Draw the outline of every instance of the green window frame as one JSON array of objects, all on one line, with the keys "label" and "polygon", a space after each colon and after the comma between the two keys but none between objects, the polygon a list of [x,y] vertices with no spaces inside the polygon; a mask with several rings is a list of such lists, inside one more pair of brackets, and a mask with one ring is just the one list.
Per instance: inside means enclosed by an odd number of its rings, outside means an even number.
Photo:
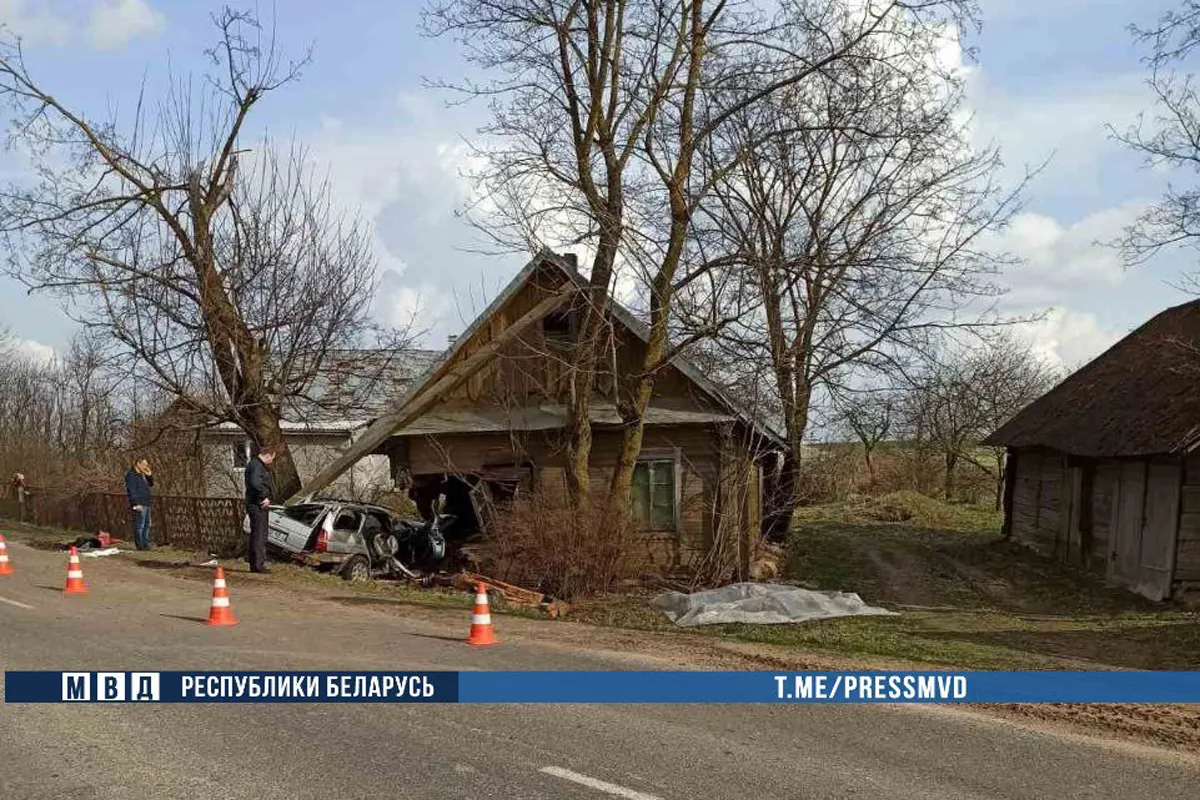
[{"label": "green window frame", "polygon": [[633,520],[643,529],[660,532],[678,532],[679,471],[677,458],[674,453],[662,454],[644,454],[635,465],[631,496],[631,507]]}]

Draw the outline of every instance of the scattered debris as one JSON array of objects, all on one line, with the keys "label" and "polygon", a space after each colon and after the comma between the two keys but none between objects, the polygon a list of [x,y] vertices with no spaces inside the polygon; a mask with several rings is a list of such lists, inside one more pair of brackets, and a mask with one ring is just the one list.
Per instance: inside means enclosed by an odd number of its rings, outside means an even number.
[{"label": "scattered debris", "polygon": [[750,578],[754,581],[764,581],[776,579],[781,575],[780,564],[784,558],[784,548],[761,541],[756,551],[750,567]]},{"label": "scattered debris", "polygon": [[108,548],[97,550],[81,550],[80,555],[84,557],[94,558],[119,554],[121,551],[115,547]]},{"label": "scattered debris", "polygon": [[94,536],[82,536],[72,541],[66,542],[60,545],[60,550],[67,551],[74,547],[82,553],[98,549],[109,548],[121,541],[112,537],[104,531],[100,531],[98,535]]},{"label": "scattered debris", "polygon": [[866,605],[857,594],[834,591],[814,591],[791,585],[751,583],[739,583],[717,589],[688,594],[669,592],[656,596],[650,605],[665,613],[677,626],[686,627],[713,624],[743,623],[748,624],[783,624],[857,615],[898,615],[891,611]]},{"label": "scattered debris", "polygon": [[463,581],[470,588],[481,582],[498,593],[505,601],[518,605],[541,605],[545,600],[545,596],[542,592],[526,589],[471,572],[463,572],[456,576],[456,581]]},{"label": "scattered debris", "polygon": [[553,600],[540,606],[546,611],[549,618],[556,619],[567,616],[570,612],[571,608],[570,604],[563,601]]},{"label": "scattered debris", "polygon": [[423,588],[444,587],[451,587],[459,591],[474,593],[479,583],[483,583],[491,594],[513,605],[528,607],[536,607],[543,611],[553,620],[566,616],[571,610],[570,604],[550,597],[542,592],[521,587],[469,571],[451,574],[442,573],[423,576],[419,583]]}]

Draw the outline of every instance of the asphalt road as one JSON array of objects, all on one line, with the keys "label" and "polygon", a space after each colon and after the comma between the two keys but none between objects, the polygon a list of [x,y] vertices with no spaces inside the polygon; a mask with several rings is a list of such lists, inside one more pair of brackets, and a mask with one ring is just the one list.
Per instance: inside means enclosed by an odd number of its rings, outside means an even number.
[{"label": "asphalt road", "polygon": [[[681,800],[685,798],[886,798],[924,800],[991,798],[1195,798],[1200,796],[1200,767],[1188,759],[1038,732],[965,714],[909,708],[845,706],[457,706],[281,705],[0,705],[0,798],[7,800],[63,799],[248,798],[259,800],[314,798],[452,798]],[[228,574],[238,626],[215,630],[201,624],[209,609],[207,586],[115,559],[84,560],[83,569],[93,591],[86,597],[62,597],[65,558],[10,543],[17,574],[0,578],[0,664],[4,669],[85,670],[190,669],[621,669],[635,662],[594,652],[572,653],[515,638],[495,648],[470,649],[457,640],[466,631],[429,622],[253,585],[247,575]]]}]

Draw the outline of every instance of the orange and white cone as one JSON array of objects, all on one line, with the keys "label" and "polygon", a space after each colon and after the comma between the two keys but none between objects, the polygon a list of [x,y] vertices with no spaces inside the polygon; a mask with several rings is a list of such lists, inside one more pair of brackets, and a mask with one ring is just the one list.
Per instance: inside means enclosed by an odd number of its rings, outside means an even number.
[{"label": "orange and white cone", "polygon": [[4,537],[0,533],[0,576],[13,574],[14,571],[9,560],[7,553],[7,546]]},{"label": "orange and white cone", "polygon": [[87,594],[88,588],[84,581],[77,548],[72,546],[69,553],[67,580],[64,588],[63,593],[67,595],[80,594]]},{"label": "orange and white cone", "polygon": [[486,586],[481,582],[477,585],[477,591],[474,608],[472,614],[470,631],[467,643],[476,646],[482,646],[499,644],[498,640],[495,639],[490,614]]},{"label": "orange and white cone", "polygon": [[238,624],[232,612],[229,595],[226,585],[223,568],[218,566],[215,573],[213,584],[213,590],[209,618],[207,624],[211,626],[230,626]]}]

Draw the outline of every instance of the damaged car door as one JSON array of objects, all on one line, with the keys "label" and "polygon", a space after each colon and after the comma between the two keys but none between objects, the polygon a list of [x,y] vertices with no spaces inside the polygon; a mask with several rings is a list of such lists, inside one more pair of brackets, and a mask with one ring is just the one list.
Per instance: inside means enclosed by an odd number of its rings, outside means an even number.
[{"label": "damaged car door", "polygon": [[269,515],[268,543],[289,553],[301,553],[307,549],[313,532],[329,510],[327,506],[319,504],[304,504],[292,507],[272,508]]}]

